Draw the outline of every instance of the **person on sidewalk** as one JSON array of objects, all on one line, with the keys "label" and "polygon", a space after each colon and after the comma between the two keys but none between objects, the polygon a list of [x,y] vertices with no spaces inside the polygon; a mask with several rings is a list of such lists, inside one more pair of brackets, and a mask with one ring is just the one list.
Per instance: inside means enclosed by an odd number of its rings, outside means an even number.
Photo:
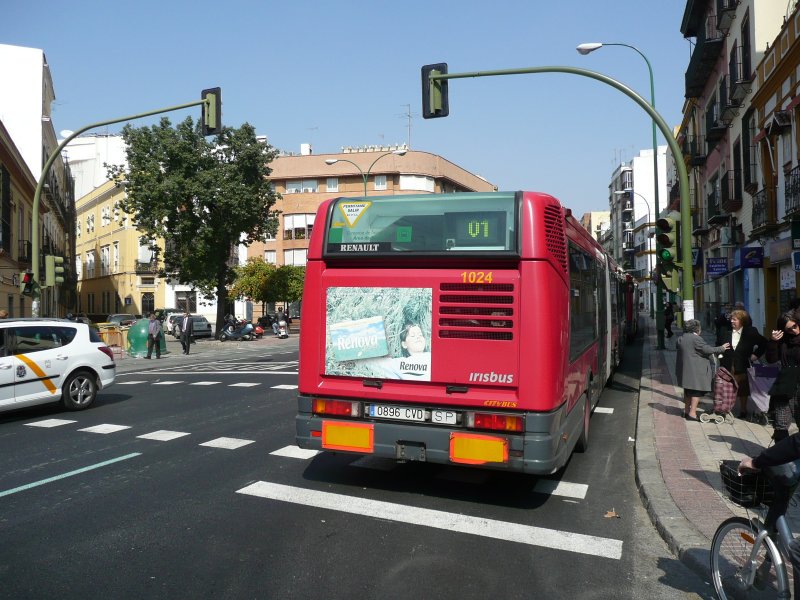
[{"label": "person on sidewalk", "polygon": [[[747,471],[759,471],[766,467],[782,465],[800,460],[800,433],[795,433],[763,451],[757,456],[752,458],[746,457],[740,463],[737,471],[740,475]],[[789,556],[793,573],[793,598],[800,598],[800,542],[795,538],[788,544]],[[781,515],[773,515],[771,510],[767,517],[769,527],[771,518],[776,518]]]},{"label": "person on sidewalk", "polygon": [[707,392],[711,391],[712,374],[710,358],[713,354],[721,353],[730,348],[729,342],[719,346],[710,346],[701,336],[701,322],[695,319],[690,319],[684,325],[685,335],[678,338],[676,345],[676,367],[677,385],[684,388],[684,418],[693,421],[699,421],[697,410],[701,397]]},{"label": "person on sidewalk", "polygon": [[189,354],[193,333],[193,322],[190,314],[187,310],[181,320],[181,327],[180,340],[184,356]]},{"label": "person on sidewalk", "polygon": [[788,437],[788,430],[793,417],[796,423],[800,423],[800,402],[797,397],[798,375],[800,368],[800,323],[792,311],[779,316],[777,323],[777,329],[772,331],[771,338],[778,344],[776,360],[780,361],[780,370],[777,378],[770,391],[770,407],[774,412],[773,433],[773,438],[776,442]]},{"label": "person on sidewalk", "polygon": [[156,358],[160,360],[160,341],[162,333],[161,324],[159,320],[156,317],[155,313],[150,313],[149,318],[148,329],[147,352],[146,359],[151,359],[154,346],[156,351]]},{"label": "person on sidewalk", "polygon": [[730,319],[732,330],[723,334],[721,344],[729,344],[730,348],[724,352],[719,365],[724,367],[734,375],[738,385],[738,396],[740,407],[739,419],[747,419],[747,404],[750,393],[747,371],[752,362],[757,360],[766,352],[768,341],[753,325],[749,314],[744,309],[733,309]]},{"label": "person on sidewalk", "polygon": [[665,337],[669,338],[673,336],[672,327],[674,320],[674,309],[673,304],[670,300],[665,303],[664,313],[664,317]]}]

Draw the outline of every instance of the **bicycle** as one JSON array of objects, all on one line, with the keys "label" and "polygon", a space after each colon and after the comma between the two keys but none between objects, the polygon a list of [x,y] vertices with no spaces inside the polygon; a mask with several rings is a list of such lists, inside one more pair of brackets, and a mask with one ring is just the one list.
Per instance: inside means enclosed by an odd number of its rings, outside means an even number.
[{"label": "bicycle", "polygon": [[750,518],[735,516],[721,523],[714,535],[711,547],[710,561],[712,580],[718,597],[722,600],[737,598],[791,598],[789,577],[786,566],[790,563],[789,543],[794,539],[785,514],[797,486],[797,465],[793,463],[768,468],[759,473],[754,472],[737,475],[738,461],[721,461],[720,469],[727,496],[734,502],[746,508],[753,508],[759,514]]}]

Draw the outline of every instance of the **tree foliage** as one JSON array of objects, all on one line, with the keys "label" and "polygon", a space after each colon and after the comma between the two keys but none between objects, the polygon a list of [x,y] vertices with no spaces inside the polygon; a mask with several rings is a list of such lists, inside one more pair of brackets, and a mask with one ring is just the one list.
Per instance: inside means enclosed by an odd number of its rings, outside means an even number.
[{"label": "tree foliage", "polygon": [[157,126],[137,128],[127,125],[122,132],[127,149],[128,170],[121,166],[109,166],[109,176],[126,187],[126,193],[119,204],[140,232],[142,242],[149,244],[164,261],[159,275],[196,287],[205,295],[216,294],[218,305],[217,324],[221,324],[228,297],[228,289],[237,274],[231,266],[239,243],[249,244],[276,230],[277,218],[272,208],[277,195],[267,177],[272,172],[268,165],[278,153],[266,143],[258,141],[252,126],[246,123],[239,128],[224,128],[211,142],[202,136],[198,125],[188,118],[173,128],[168,118],[163,118]]},{"label": "tree foliage", "polygon": [[288,265],[284,265],[276,269],[271,278],[269,284],[269,295],[268,302],[277,302],[282,301],[288,304],[289,303],[298,301],[302,298],[305,273],[305,268]]},{"label": "tree foliage", "polygon": [[253,257],[248,259],[246,264],[236,267],[235,272],[236,278],[229,292],[231,297],[240,298],[245,297],[261,303],[267,302],[269,297],[270,282],[276,271],[276,267],[260,257]]}]

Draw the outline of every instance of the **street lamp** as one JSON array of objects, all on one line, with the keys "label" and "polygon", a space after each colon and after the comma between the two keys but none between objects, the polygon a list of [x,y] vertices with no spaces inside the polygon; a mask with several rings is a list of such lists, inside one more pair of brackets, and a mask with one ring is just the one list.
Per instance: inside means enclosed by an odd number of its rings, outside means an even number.
[{"label": "street lamp", "polygon": [[[622,190],[614,191],[614,195],[618,196],[629,195],[627,194],[639,196],[644,201],[647,208],[647,218],[648,228],[652,222],[653,224],[652,214],[649,203],[646,197],[630,188],[627,188]],[[655,283],[656,289],[658,286],[658,281],[653,281],[652,277],[651,252],[650,254],[651,249],[649,241],[651,235],[647,235],[646,238],[648,239],[647,248],[648,252],[647,259],[647,264],[648,274],[651,280],[651,284]],[[650,315],[651,319],[655,317],[655,302],[652,295],[650,295]]]},{"label": "street lamp", "polygon": [[[606,43],[595,42],[591,43],[583,43],[577,46],[576,50],[582,55],[586,55],[604,46],[622,46],[634,50],[643,58],[648,68],[650,84],[650,106],[655,110],[654,78],[651,64],[647,57],[636,47],[625,43]],[[660,211],[659,202],[658,163],[657,128],[656,122],[653,118],[652,126],[653,165],[654,173],[654,199],[655,215],[657,218]],[[664,349],[664,332],[663,313],[660,309],[656,314],[658,349]],[[659,307],[663,306],[663,292],[661,286],[656,283],[656,303]],[[693,290],[684,290],[684,297],[688,294],[693,294]],[[656,263],[660,264],[661,260],[657,252]]]},{"label": "street lamp", "polygon": [[377,157],[365,172],[361,168],[359,165],[352,161],[347,159],[328,159],[324,162],[328,165],[332,165],[341,162],[347,162],[354,166],[362,176],[364,188],[364,196],[367,196],[367,185],[369,174],[376,163],[382,158],[389,155],[404,156],[407,152],[406,148],[398,150],[387,152]]}]

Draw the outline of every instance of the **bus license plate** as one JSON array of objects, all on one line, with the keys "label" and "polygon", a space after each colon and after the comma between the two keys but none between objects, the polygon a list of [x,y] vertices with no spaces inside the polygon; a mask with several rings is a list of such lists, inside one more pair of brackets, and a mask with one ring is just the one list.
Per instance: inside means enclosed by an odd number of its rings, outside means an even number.
[{"label": "bus license plate", "polygon": [[424,422],[426,418],[426,412],[423,408],[394,406],[386,405],[370,405],[369,410],[369,416],[377,418],[398,420],[407,421],[415,421]]},{"label": "bus license plate", "polygon": [[435,424],[442,424],[453,425],[457,424],[457,416],[455,411],[449,410],[431,410],[431,422]]}]

